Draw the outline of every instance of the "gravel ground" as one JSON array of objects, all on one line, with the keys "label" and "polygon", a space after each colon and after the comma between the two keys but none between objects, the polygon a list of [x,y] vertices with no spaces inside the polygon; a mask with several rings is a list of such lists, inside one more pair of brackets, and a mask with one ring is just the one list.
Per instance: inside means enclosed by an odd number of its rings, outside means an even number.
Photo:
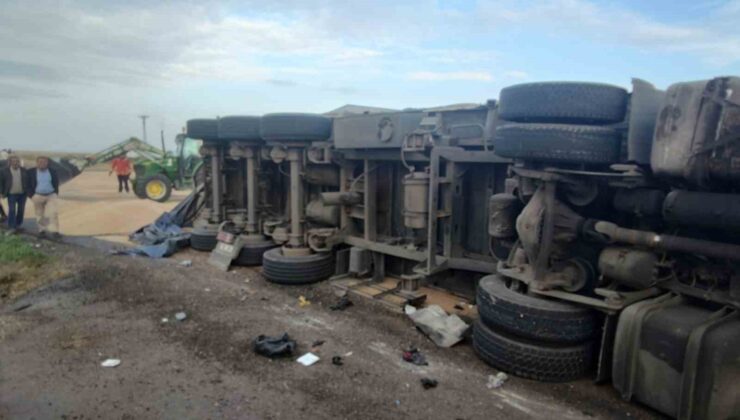
[{"label": "gravel ground", "polygon": [[[70,275],[13,301],[0,302],[0,418],[125,419],[314,419],[337,418],[371,419],[410,418],[426,419],[555,418],[653,418],[658,415],[646,408],[623,402],[609,385],[594,386],[588,379],[568,384],[544,384],[512,377],[500,389],[487,389],[488,376],[497,372],[479,360],[467,342],[450,349],[439,349],[419,333],[405,317],[371,301],[353,298],[355,305],[339,313],[327,309],[337,298],[330,284],[288,288],[267,283],[256,270],[242,268],[225,274],[206,266],[204,255],[189,251],[176,257],[193,259],[193,267],[179,267],[177,259],[161,260],[109,256],[99,251],[73,245],[44,242],[42,249],[55,255]],[[314,366],[303,367],[292,358],[272,360],[252,353],[250,341],[259,334],[277,335],[287,331],[299,344],[296,356],[308,351],[315,340],[326,341],[316,352],[322,359]],[[414,345],[426,354],[430,365],[421,367],[401,361],[402,349]],[[425,391],[419,381],[426,376],[440,381],[438,387]],[[121,366],[103,369],[99,363],[108,358],[121,358]],[[333,355],[344,355],[344,366],[335,366],[330,362]],[[189,318],[182,322],[173,321],[175,312],[185,311]],[[305,296],[312,304],[300,308],[297,297]]]}]

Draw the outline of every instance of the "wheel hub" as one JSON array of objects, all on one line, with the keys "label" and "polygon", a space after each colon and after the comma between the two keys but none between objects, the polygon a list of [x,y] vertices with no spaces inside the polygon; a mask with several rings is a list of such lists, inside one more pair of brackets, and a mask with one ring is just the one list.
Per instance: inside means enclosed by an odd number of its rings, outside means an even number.
[{"label": "wheel hub", "polygon": [[164,185],[159,181],[152,181],[147,184],[146,189],[147,195],[152,198],[156,199],[162,197],[165,191]]}]

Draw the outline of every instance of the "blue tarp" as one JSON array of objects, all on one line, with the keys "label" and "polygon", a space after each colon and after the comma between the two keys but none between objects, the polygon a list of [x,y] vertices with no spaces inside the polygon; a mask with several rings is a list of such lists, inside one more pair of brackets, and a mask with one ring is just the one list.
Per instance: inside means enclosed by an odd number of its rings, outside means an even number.
[{"label": "blue tarp", "polygon": [[168,257],[184,246],[188,246],[191,235],[182,229],[192,218],[196,212],[195,205],[202,188],[193,192],[170,212],[165,212],[152,223],[137,230],[128,237],[131,241],[141,245],[137,247],[114,252],[118,255],[137,255],[158,258]]}]

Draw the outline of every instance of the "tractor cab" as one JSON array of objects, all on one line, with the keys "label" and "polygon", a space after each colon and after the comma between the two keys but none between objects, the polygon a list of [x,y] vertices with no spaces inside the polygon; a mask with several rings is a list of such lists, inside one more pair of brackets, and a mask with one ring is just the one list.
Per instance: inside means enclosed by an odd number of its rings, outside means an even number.
[{"label": "tractor cab", "polygon": [[203,141],[190,138],[183,134],[178,134],[175,140],[177,147],[176,153],[179,161],[178,172],[180,183],[184,184],[186,180],[193,178],[197,169],[200,167],[201,163],[200,149]]}]

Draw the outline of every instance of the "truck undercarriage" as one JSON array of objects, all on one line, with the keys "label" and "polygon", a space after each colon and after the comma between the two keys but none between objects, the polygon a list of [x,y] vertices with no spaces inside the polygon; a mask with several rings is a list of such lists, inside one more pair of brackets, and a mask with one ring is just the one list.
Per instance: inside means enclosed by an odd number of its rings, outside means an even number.
[{"label": "truck undercarriage", "polygon": [[394,280],[390,292],[415,305],[424,301],[423,287],[432,285],[477,300],[479,318],[474,324],[473,345],[482,359],[497,368],[519,376],[546,381],[568,381],[592,372],[597,382],[611,382],[624,398],[639,401],[675,418],[707,419],[736,417],[740,411],[740,238],[740,198],[737,188],[740,171],[740,78],[726,77],[674,85],[664,92],[636,79],[631,93],[614,86],[584,83],[534,83],[504,88],[499,99],[480,105],[333,117],[308,114],[283,114],[188,121],[188,137],[203,139],[206,208],[194,225],[192,245],[222,262],[262,266],[267,280],[282,284],[312,283],[329,277],[341,287]]}]

